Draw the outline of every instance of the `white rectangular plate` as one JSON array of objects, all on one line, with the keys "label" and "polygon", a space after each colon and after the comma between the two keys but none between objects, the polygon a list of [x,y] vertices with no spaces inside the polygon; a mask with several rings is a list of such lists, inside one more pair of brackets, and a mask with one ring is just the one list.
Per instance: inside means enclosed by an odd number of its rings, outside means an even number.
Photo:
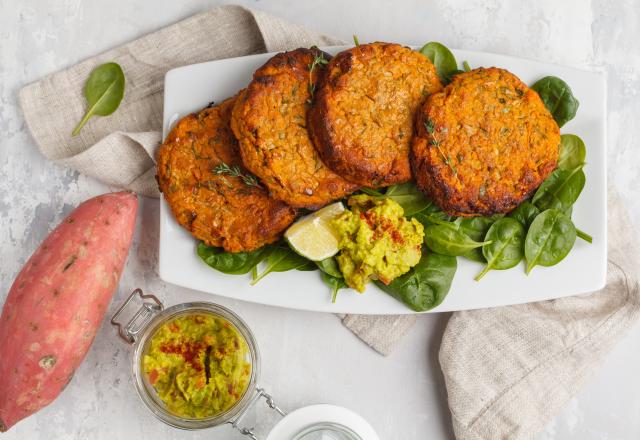
[{"label": "white rectangular plate", "polygon": [[[527,277],[523,264],[506,271],[491,271],[479,283],[472,279],[483,267],[477,263],[458,257],[458,269],[449,293],[443,303],[431,312],[439,312],[482,308],[538,301],[598,290],[604,286],[606,277],[606,146],[605,142],[606,104],[606,91],[604,75],[556,65],[494,54],[453,50],[458,62],[465,60],[472,66],[495,66],[505,68],[519,76],[527,85],[544,76],[553,75],[565,79],[581,103],[576,118],[562,127],[562,132],[578,134],[587,145],[586,185],[572,213],[576,226],[594,236],[592,245],[578,238],[574,248],[560,264],[549,268],[537,267]],[[318,273],[294,271],[270,274],[253,287],[249,285],[250,276],[227,275],[211,269],[200,260],[195,252],[196,240],[176,223],[163,198],[160,213],[160,245],[159,272],[162,279],[177,285],[232,298],[283,307],[327,312],[365,314],[405,314],[414,312],[370,283],[364,295],[351,290],[340,291],[336,304],[331,304],[329,290],[322,282]],[[211,101],[220,101],[231,96],[249,83],[255,70],[274,54],[260,54],[181,67],[168,72],[165,81],[163,132],[165,136],[178,119],[205,106]],[[323,48],[332,55],[339,52],[343,47]]]}]

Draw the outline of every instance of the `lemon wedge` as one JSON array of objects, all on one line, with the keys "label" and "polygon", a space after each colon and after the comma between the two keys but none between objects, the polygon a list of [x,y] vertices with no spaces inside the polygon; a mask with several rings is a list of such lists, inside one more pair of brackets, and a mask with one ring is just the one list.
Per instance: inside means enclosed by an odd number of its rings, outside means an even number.
[{"label": "lemon wedge", "polygon": [[330,222],[346,209],[340,201],[327,206],[313,213],[301,218],[288,228],[284,235],[292,249],[304,257],[314,261],[320,261],[335,255],[339,250],[339,244],[338,235],[333,229]]}]

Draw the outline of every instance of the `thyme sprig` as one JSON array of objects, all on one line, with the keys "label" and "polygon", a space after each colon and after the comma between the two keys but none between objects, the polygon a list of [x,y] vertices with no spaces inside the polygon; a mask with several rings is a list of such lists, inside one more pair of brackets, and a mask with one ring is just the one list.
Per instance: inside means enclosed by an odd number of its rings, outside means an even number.
[{"label": "thyme sprig", "polygon": [[324,53],[320,51],[314,46],[312,49],[316,50],[314,58],[312,62],[308,65],[309,73],[309,80],[308,89],[310,94],[310,98],[306,101],[310,104],[314,96],[315,88],[315,84],[313,81],[313,73],[315,69],[319,66],[323,66],[328,64],[330,62],[324,57]]},{"label": "thyme sprig", "polygon": [[234,165],[230,166],[224,162],[223,162],[213,167],[213,172],[218,175],[222,175],[226,174],[232,177],[237,177],[241,179],[245,185],[255,187],[259,187],[260,185],[257,179],[254,175],[250,174],[244,174],[238,165]]},{"label": "thyme sprig", "polygon": [[444,162],[451,170],[456,177],[457,175],[457,168],[453,165],[451,157],[449,155],[445,155],[441,147],[441,142],[436,139],[436,131],[435,126],[432,120],[426,119],[424,123],[425,128],[428,134],[431,135],[431,139],[429,140],[429,144],[435,146],[438,150]]}]

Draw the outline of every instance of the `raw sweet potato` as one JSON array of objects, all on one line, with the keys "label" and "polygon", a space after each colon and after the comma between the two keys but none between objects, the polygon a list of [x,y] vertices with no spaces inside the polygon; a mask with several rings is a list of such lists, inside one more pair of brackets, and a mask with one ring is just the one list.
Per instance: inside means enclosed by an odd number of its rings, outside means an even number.
[{"label": "raw sweet potato", "polygon": [[54,400],[68,383],[87,352],[101,323],[116,287],[128,253],[134,230],[138,198],[130,192],[118,192],[95,197],[81,204],[50,234],[30,258],[13,283],[0,316],[0,432],[4,432],[20,420],[34,413]]}]

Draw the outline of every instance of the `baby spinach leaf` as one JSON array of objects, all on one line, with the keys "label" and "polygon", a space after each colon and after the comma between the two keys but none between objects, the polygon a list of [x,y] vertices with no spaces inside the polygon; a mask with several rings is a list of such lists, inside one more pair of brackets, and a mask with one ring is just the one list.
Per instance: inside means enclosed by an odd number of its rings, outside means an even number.
[{"label": "baby spinach leaf", "polygon": [[576,230],[570,218],[560,210],[554,209],[548,209],[537,216],[531,224],[526,236],[525,243],[525,256],[527,263],[527,275],[536,265],[547,266],[551,266],[556,264],[566,257],[571,250],[575,242],[576,236]]},{"label": "baby spinach leaf", "polygon": [[574,118],[580,102],[574,96],[568,84],[558,77],[548,76],[537,81],[537,82],[530,87],[538,93],[544,104],[551,114],[560,128],[567,122]]},{"label": "baby spinach leaf", "polygon": [[397,202],[403,207],[404,215],[408,217],[425,210],[434,206],[432,202],[412,183],[392,185],[386,189],[385,193],[375,190],[367,188],[361,188],[360,191],[373,197],[381,199],[387,197]]},{"label": "baby spinach leaf", "polygon": [[536,206],[542,210],[553,208],[563,211],[567,211],[575,203],[584,187],[586,180],[585,174],[582,170],[583,164],[571,170],[559,169],[554,170],[538,189],[534,195],[532,201]]},{"label": "baby spinach leaf", "polygon": [[254,285],[271,272],[283,272],[296,269],[306,271],[311,270],[315,270],[317,266],[312,262],[293,251],[290,247],[284,244],[279,244],[274,247],[271,252],[269,252],[265,259],[265,266],[264,270],[253,278],[250,284]]},{"label": "baby spinach leaf", "polygon": [[412,183],[404,183],[406,184],[401,184],[390,186],[385,193],[385,196],[395,201],[403,207],[404,215],[408,217],[425,210],[434,204]]},{"label": "baby spinach leaf", "polygon": [[585,163],[586,153],[586,148],[584,143],[580,137],[572,134],[563,134],[561,137],[561,142],[557,167],[566,170],[572,170]]},{"label": "baby spinach leaf", "polygon": [[343,278],[343,275],[336,260],[333,256],[328,258],[320,261],[316,261],[315,263],[320,270],[324,273],[337,278]]},{"label": "baby spinach leaf", "polygon": [[436,42],[429,42],[422,47],[419,52],[428,58],[429,58],[436,68],[439,77],[444,84],[448,83],[459,72],[456,60],[454,56],[447,47],[440,43]]},{"label": "baby spinach leaf", "polygon": [[125,85],[125,77],[122,68],[116,62],[110,62],[96,67],[90,74],[84,88],[84,95],[88,103],[88,107],[84,116],[74,129],[72,133],[72,137],[78,135],[82,128],[93,115],[106,116],[111,114],[117,110],[124,95]]},{"label": "baby spinach leaf", "polygon": [[337,261],[333,256],[324,260],[314,262],[321,271],[321,277],[323,281],[331,290],[331,298],[332,304],[336,302],[337,295],[339,290],[348,287],[340,270]]},{"label": "baby spinach leaf", "polygon": [[470,238],[462,231],[454,226],[439,224],[427,226],[425,229],[425,243],[433,252],[450,256],[460,256],[465,254],[474,249],[490,243],[486,241],[478,242]]},{"label": "baby spinach leaf", "polygon": [[[487,232],[496,219],[491,217],[461,217],[455,220],[459,228],[459,229],[472,239],[479,242],[484,240]],[[464,254],[463,256],[473,261],[482,262],[486,261],[482,252],[482,248],[476,248]]]},{"label": "baby spinach leaf", "polygon": [[249,272],[261,261],[265,258],[272,249],[270,246],[265,246],[254,251],[250,252],[244,252],[232,253],[224,251],[222,248],[208,246],[201,242],[197,245],[197,254],[207,265],[221,272],[228,274],[245,274]]},{"label": "baby spinach leaf", "polygon": [[323,271],[321,271],[321,277],[323,281],[331,290],[331,302],[335,304],[337,296],[339,290],[343,289],[348,287],[345,281],[341,275],[341,277],[337,277]]},{"label": "baby spinach leaf", "polygon": [[522,224],[527,229],[536,216],[540,213],[540,209],[532,203],[528,201],[523,202],[516,208],[508,214],[508,218],[509,217],[513,218]]},{"label": "baby spinach leaf", "polygon": [[430,202],[430,204],[421,211],[410,216],[412,218],[416,219],[426,227],[433,224],[442,224],[457,227],[453,222],[456,218],[445,213],[434,203]]},{"label": "baby spinach leaf", "polygon": [[306,264],[304,264],[295,268],[295,270],[302,271],[314,271],[319,269],[315,262],[311,260],[307,260]]},{"label": "baby spinach leaf", "polygon": [[[578,238],[580,238],[589,243],[592,243],[593,238],[592,237],[592,236],[583,231],[576,227],[576,233]],[[565,216],[566,214],[572,220],[573,205],[564,211]]]},{"label": "baby spinach leaf", "polygon": [[361,192],[368,195],[376,197],[384,197],[384,195],[382,192],[372,189],[364,187],[362,188],[360,188],[360,193]]},{"label": "baby spinach leaf", "polygon": [[525,230],[523,225],[518,221],[512,218],[506,217],[498,220],[490,227],[485,237],[486,241],[490,239],[491,243],[483,246],[482,251],[487,263],[483,270],[474,278],[477,282],[487,273],[491,270],[503,270],[511,268],[515,266],[522,260],[524,253]]},{"label": "baby spinach leaf", "polygon": [[591,244],[593,240],[593,237],[587,233],[577,228],[576,229],[576,235],[583,240]]},{"label": "baby spinach leaf", "polygon": [[425,227],[432,225],[442,225],[457,228],[457,226],[452,222],[453,218],[442,212],[435,212],[431,213],[423,212],[415,214],[411,217],[417,220]]},{"label": "baby spinach leaf", "polygon": [[402,302],[415,311],[421,312],[432,309],[442,303],[449,290],[457,268],[457,261],[455,257],[442,255],[424,251],[418,264],[405,274],[395,279],[388,286],[378,280],[374,283],[382,290]]},{"label": "baby spinach leaf", "polygon": [[[458,230],[463,234],[475,241],[482,241],[487,230],[496,219],[495,217],[461,217],[457,218],[448,215],[437,208],[435,209],[427,209],[412,216],[422,223],[425,228],[434,225],[440,225]],[[474,261],[485,262],[480,246],[460,255]]]}]

